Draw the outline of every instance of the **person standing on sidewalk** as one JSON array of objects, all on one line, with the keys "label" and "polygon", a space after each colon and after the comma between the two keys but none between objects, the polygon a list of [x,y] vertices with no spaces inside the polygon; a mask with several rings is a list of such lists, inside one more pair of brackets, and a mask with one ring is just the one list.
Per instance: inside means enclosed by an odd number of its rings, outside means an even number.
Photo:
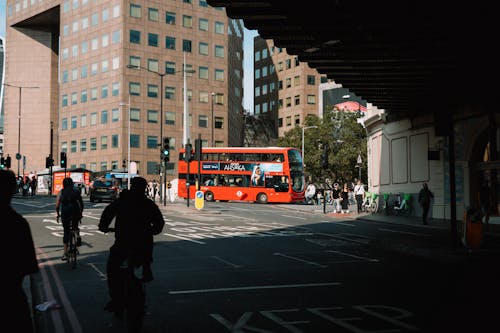
[{"label": "person standing on sidewalk", "polygon": [[[2,216],[2,224],[4,235],[9,241],[2,242],[1,250],[4,255],[2,264],[4,268],[3,273],[4,281],[2,284],[1,293],[5,304],[2,317],[2,325],[7,330],[30,333],[34,331],[29,302],[23,288],[23,281],[26,276],[38,272],[39,268],[35,252],[34,244],[29,224],[23,217],[14,210],[10,204],[13,195],[16,190],[16,177],[12,171],[4,170],[0,170],[0,209]],[[12,244],[15,244],[15,254],[12,253]]]},{"label": "person standing on sidewalk", "polygon": [[427,183],[423,183],[422,188],[419,193],[418,201],[421,206],[423,210],[423,224],[426,225],[428,224],[427,218],[430,207],[430,204],[431,200],[434,196],[432,192],[428,189],[428,187]]},{"label": "person standing on sidewalk", "polygon": [[354,188],[354,192],[357,204],[357,213],[360,213],[362,210],[362,204],[364,200],[365,196],[365,191],[364,186],[361,180],[362,179],[358,179],[356,186]]}]

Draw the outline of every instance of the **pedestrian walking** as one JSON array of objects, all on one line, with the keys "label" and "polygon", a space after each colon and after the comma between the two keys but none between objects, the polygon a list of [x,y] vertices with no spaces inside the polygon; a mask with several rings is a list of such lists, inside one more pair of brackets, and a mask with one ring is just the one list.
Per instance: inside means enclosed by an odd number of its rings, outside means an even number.
[{"label": "pedestrian walking", "polygon": [[[2,219],[2,229],[9,241],[1,242],[1,252],[4,253],[2,266],[6,268],[3,271],[3,281],[1,289],[1,293],[4,304],[2,325],[6,328],[11,327],[11,330],[18,332],[25,332],[29,333],[34,332],[33,322],[29,303],[23,288],[23,282],[24,278],[34,273],[38,272],[39,269],[36,257],[34,243],[29,225],[26,219],[15,211],[10,204],[13,195],[16,189],[16,178],[13,172],[9,170],[0,170],[0,208]],[[11,254],[13,249],[11,244],[15,244],[15,255]]]},{"label": "pedestrian walking", "polygon": [[34,196],[36,193],[38,182],[38,181],[35,175],[33,175],[31,179],[31,184],[30,182],[31,188],[31,196]]},{"label": "pedestrian walking", "polygon": [[309,183],[306,189],[305,194],[305,200],[306,204],[315,204],[316,189],[314,183]]},{"label": "pedestrian walking", "polygon": [[357,204],[357,213],[360,213],[362,210],[362,205],[365,198],[365,191],[364,186],[361,180],[362,179],[358,179],[356,186],[354,188],[354,192]]},{"label": "pedestrian walking", "polygon": [[348,188],[348,184],[346,183],[344,183],[343,188],[340,194],[341,200],[341,213],[349,213],[349,196],[350,192]]},{"label": "pedestrian walking", "polygon": [[153,191],[153,201],[156,201],[156,196],[158,189],[158,185],[156,181],[157,180],[153,180],[153,185],[152,183]]},{"label": "pedestrian walking", "polygon": [[331,192],[333,208],[333,213],[340,213],[342,212],[341,201],[342,200],[341,195],[341,190],[338,183],[334,183],[333,188],[333,189]]},{"label": "pedestrian walking", "polygon": [[431,200],[434,196],[432,192],[428,189],[428,187],[427,183],[423,183],[422,188],[419,193],[418,200],[418,201],[421,206],[423,210],[423,224],[427,226],[428,222],[427,218],[430,207]]}]

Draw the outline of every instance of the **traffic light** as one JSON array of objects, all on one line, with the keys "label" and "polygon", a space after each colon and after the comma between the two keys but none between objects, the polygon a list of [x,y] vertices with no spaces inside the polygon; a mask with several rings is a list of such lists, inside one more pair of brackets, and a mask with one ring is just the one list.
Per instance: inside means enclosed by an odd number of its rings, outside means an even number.
[{"label": "traffic light", "polygon": [[66,152],[61,152],[60,155],[60,164],[61,168],[66,168],[67,166],[67,156]]},{"label": "traffic light", "polygon": [[2,157],[0,159],[0,168],[3,169],[5,168],[5,159],[6,158]]},{"label": "traffic light", "polygon": [[169,158],[170,154],[169,149],[170,151],[170,141],[168,137],[164,137],[163,139],[161,156],[162,158],[165,162],[169,162]]},{"label": "traffic light", "polygon": [[194,159],[198,161],[201,161],[202,159],[202,140],[200,139],[195,139],[195,155]]},{"label": "traffic light", "polygon": [[8,169],[10,169],[11,165],[11,157],[8,155],[5,159],[5,167]]},{"label": "traffic light", "polygon": [[46,163],[45,167],[48,168],[52,167],[53,165],[54,167],[54,161],[50,155],[47,157],[46,158]]},{"label": "traffic light", "polygon": [[329,148],[328,144],[323,144],[323,151],[321,155],[321,168],[323,169],[327,169],[328,167],[328,158]]}]

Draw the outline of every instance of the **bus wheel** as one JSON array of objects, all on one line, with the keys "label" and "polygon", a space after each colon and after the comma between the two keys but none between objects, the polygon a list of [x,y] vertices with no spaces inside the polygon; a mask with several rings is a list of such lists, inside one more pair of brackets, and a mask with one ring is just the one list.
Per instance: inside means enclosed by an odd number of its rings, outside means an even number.
[{"label": "bus wheel", "polygon": [[214,196],[212,192],[208,191],[206,192],[205,193],[204,197],[206,201],[210,201],[210,202],[214,201]]},{"label": "bus wheel", "polygon": [[257,202],[263,204],[263,203],[267,203],[268,199],[267,195],[264,193],[259,193],[257,196]]}]

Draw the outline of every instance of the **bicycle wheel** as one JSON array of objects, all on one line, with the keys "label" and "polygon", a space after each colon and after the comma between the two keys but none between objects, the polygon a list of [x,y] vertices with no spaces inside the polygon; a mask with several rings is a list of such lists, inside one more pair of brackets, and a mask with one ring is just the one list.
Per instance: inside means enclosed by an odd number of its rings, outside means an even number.
[{"label": "bicycle wheel", "polygon": [[68,255],[67,253],[68,259],[68,264],[70,264],[72,268],[75,268],[77,264],[77,256],[78,252],[77,245],[76,234],[72,229],[68,247]]},{"label": "bicycle wheel", "polygon": [[139,333],[142,329],[145,312],[145,299],[144,282],[134,276],[133,272],[129,272],[126,282],[125,289],[125,317],[127,328],[128,333]]}]

